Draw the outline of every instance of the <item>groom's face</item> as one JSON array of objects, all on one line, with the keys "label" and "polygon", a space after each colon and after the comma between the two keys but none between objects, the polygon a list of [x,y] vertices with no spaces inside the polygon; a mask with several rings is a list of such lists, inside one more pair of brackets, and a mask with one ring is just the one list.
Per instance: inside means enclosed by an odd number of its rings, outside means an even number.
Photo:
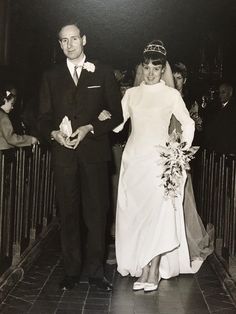
[{"label": "groom's face", "polygon": [[67,25],[62,28],[59,34],[59,41],[61,48],[63,51],[66,57],[72,61],[76,61],[81,59],[84,55],[83,49],[86,43],[86,38],[84,34],[81,38],[80,31],[76,25]]}]

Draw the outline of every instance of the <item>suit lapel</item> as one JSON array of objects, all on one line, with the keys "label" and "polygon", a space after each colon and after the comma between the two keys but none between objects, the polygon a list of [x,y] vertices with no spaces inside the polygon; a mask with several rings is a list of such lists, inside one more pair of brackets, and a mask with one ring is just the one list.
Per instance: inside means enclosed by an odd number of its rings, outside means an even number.
[{"label": "suit lapel", "polygon": [[60,81],[60,86],[69,87],[70,87],[70,88],[74,86],[75,87],[76,87],[74,83],[73,78],[72,78],[68,68],[65,62],[64,64],[62,64],[60,68],[58,77]]},{"label": "suit lapel", "polygon": [[82,69],[80,76],[78,81],[77,88],[78,89],[86,85],[88,81],[89,77],[89,73],[86,69]]},{"label": "suit lapel", "polygon": [[[95,70],[95,72],[91,72],[86,69],[83,69],[83,67],[78,81],[77,88],[79,88],[79,89],[84,86],[87,86],[91,80],[92,76],[95,76],[96,71],[96,67]],[[90,61],[86,59],[85,62],[89,62]]]},{"label": "suit lapel", "polygon": [[91,78],[92,77],[90,76],[95,74],[95,72],[90,72],[85,69],[82,69],[78,82],[77,87],[75,84],[68,68],[66,63],[64,63],[60,69],[60,75],[57,77],[59,77],[61,86],[73,87],[74,87],[76,91],[80,90],[80,89],[89,84]]}]

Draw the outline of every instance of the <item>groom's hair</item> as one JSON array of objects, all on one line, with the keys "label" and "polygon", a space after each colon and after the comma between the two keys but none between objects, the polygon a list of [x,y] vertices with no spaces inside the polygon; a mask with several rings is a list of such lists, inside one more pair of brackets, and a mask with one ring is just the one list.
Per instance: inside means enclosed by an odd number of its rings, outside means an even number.
[{"label": "groom's hair", "polygon": [[57,34],[57,38],[60,39],[60,33],[62,29],[63,28],[67,26],[72,25],[76,26],[79,29],[81,38],[85,33],[84,34],[83,30],[79,24],[77,19],[69,19],[71,20],[67,20],[63,22],[59,25],[58,25],[56,33]]}]

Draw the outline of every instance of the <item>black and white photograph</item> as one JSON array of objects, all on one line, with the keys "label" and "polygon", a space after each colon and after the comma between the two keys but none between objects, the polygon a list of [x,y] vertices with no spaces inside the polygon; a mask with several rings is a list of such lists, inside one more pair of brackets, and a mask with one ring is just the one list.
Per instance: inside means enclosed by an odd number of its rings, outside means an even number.
[{"label": "black and white photograph", "polygon": [[0,0],[0,314],[236,314],[236,52],[236,0]]}]

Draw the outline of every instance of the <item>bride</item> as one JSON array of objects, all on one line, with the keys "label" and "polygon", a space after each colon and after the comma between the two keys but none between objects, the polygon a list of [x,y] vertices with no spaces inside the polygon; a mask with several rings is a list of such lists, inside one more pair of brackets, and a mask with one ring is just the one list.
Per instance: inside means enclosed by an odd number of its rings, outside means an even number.
[{"label": "bride", "polygon": [[[126,121],[130,118],[132,127],[131,133],[124,150],[122,158],[118,191],[116,222],[116,252],[118,271],[124,276],[131,274],[139,279],[133,284],[133,290],[153,291],[157,289],[161,278],[167,279],[182,273],[195,273],[201,265],[205,257],[196,251],[195,233],[193,237],[185,224],[185,219],[183,209],[185,174],[180,195],[175,203],[175,208],[172,201],[165,198],[164,188],[161,184],[161,176],[163,172],[163,166],[160,162],[161,158],[157,148],[158,144],[164,146],[168,139],[168,133],[171,116],[175,116],[181,124],[182,137],[190,148],[193,139],[194,131],[194,124],[178,91],[166,85],[162,78],[164,73],[173,81],[169,65],[166,61],[166,50],[161,41],[153,41],[145,47],[141,66],[144,80],[140,85],[127,90],[122,100],[124,122],[113,131],[117,132],[121,131]],[[191,240],[191,247],[194,246],[194,256],[191,256],[191,250],[187,241],[188,235]],[[202,233],[204,229],[200,222],[198,232]],[[191,209],[197,218],[196,207]]]},{"label": "bride", "polygon": [[[187,175],[184,191],[183,208],[184,212],[185,226],[190,258],[191,261],[196,260],[204,261],[208,255],[210,255],[213,251],[213,247],[214,229],[213,225],[209,224],[207,226],[207,232],[198,213],[193,189],[191,174],[188,170]],[[167,60],[165,70],[161,78],[167,86],[175,88],[174,76],[171,69],[170,65]],[[134,86],[139,86],[144,80],[143,69],[142,64],[138,64],[136,71],[136,74],[134,82]],[[181,125],[173,114],[170,121],[169,130],[169,134],[175,129],[180,135],[182,132]],[[181,71],[181,75],[183,75]]]}]

